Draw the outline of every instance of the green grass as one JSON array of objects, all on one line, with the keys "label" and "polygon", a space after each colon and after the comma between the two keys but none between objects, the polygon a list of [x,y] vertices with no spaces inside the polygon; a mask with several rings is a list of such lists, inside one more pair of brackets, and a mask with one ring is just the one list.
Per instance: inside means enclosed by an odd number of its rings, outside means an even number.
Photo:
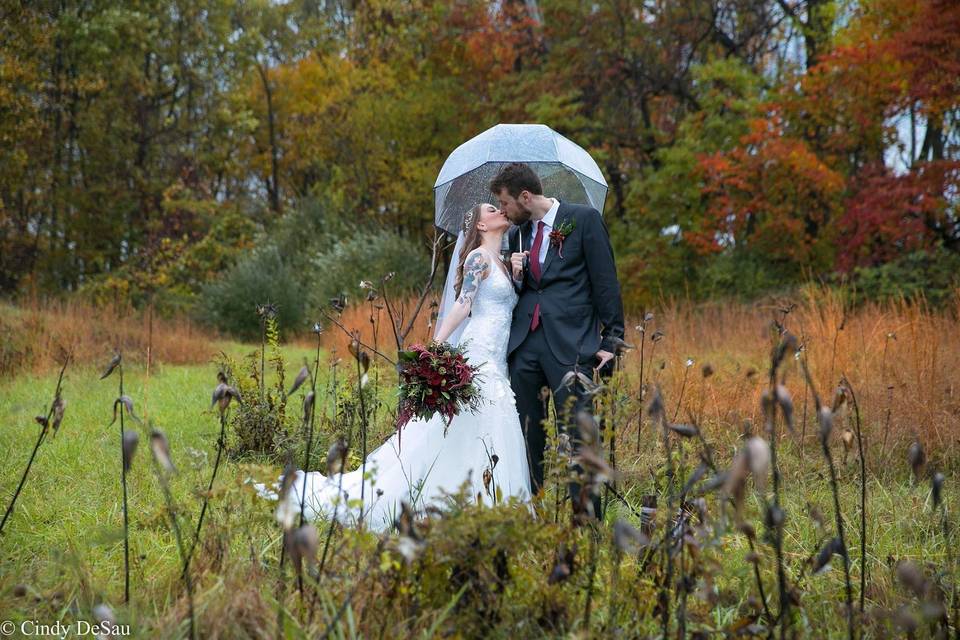
[{"label": "green grass", "polygon": [[[44,621],[88,619],[91,607],[105,600],[140,637],[182,637],[187,628],[177,552],[151,459],[145,426],[126,423],[140,432],[140,446],[129,478],[132,602],[123,607],[123,559],[119,427],[110,423],[118,376],[99,381],[100,369],[68,367],[62,392],[68,403],[61,433],[44,441],[0,544],[0,618]],[[281,543],[270,504],[256,497],[244,481],[251,476],[265,480],[275,477],[278,466],[228,460],[222,467],[205,526],[205,541],[196,558],[198,614],[208,635],[214,630],[226,637],[270,628],[275,615],[275,569]],[[886,460],[872,460],[868,483],[868,556],[860,558],[858,464],[854,454],[844,466],[840,442],[834,446],[856,603],[863,566],[869,570],[867,637],[886,637],[891,629],[876,616],[911,600],[894,579],[895,561],[909,557],[932,573],[947,564],[947,546],[931,504],[928,482],[911,482],[904,452],[895,452]],[[797,443],[786,435],[780,452],[787,519],[784,536],[786,563],[803,595],[798,627],[805,637],[844,637],[842,560],[835,557],[828,572],[812,577],[802,566],[835,531],[832,498],[823,456],[811,438],[801,460]],[[212,464],[219,425],[209,405],[217,367],[212,364],[195,366],[155,366],[148,388],[140,366],[124,371],[125,392],[134,399],[136,411],[166,432],[178,471],[172,482],[185,536],[189,541]],[[569,534],[560,526],[471,510],[442,524],[447,539],[437,545],[466,545],[474,535],[517,537],[511,558],[510,616],[539,616],[549,602],[560,602],[574,630],[582,613],[588,543],[580,539],[580,569],[567,584],[546,586],[556,543]],[[56,374],[18,377],[0,386],[0,491],[4,509],[16,487],[38,431],[32,416],[43,413],[54,389]],[[705,626],[722,628],[743,617],[756,590],[745,536],[729,533],[702,546],[702,559],[713,578],[718,603],[711,607],[693,593],[689,598],[690,630]],[[449,579],[451,562],[470,549],[455,546],[445,555],[435,550],[436,582],[429,582],[430,568],[422,568],[422,608],[414,614],[412,628],[442,627],[470,615],[451,604],[458,591]],[[635,455],[635,430],[620,446],[621,490],[634,506],[663,479],[658,435],[646,426],[641,454]],[[289,636],[313,635],[326,624],[372,552],[372,536],[336,536],[335,547],[343,545],[326,612],[319,616],[308,635],[301,618],[287,624]],[[654,591],[650,579],[640,576],[617,591],[641,627],[654,634],[659,624],[651,615]],[[608,609],[611,553],[606,545],[600,550],[593,619],[599,630]],[[736,442],[732,428],[709,424],[704,434],[718,449],[720,466],[727,465]],[[773,548],[760,541],[762,574],[767,595],[776,600]],[[370,587],[372,601],[349,607],[350,616],[391,606],[376,581]],[[311,352],[304,348],[284,348],[288,383]],[[747,515],[762,535],[761,501],[755,493],[748,498]],[[618,517],[634,518],[627,508],[614,502],[606,517],[609,525]],[[683,472],[690,472],[696,449],[687,441]],[[231,343],[225,351],[237,358],[255,348]],[[819,528],[809,514],[811,504],[823,514],[826,528]],[[383,585],[406,569],[381,569]],[[370,443],[375,447],[388,432],[382,423]],[[958,502],[947,484],[948,511],[952,514]],[[635,560],[626,559],[623,574],[635,571]],[[711,497],[708,504],[715,519],[718,503]],[[874,425],[864,425],[868,442]]]},{"label": "green grass", "polygon": [[[119,420],[111,426],[113,401],[118,395],[119,374],[100,381],[100,367],[68,366],[62,391],[68,405],[60,433],[43,441],[21,494],[0,539],[0,610],[28,618],[59,613],[71,606],[73,598],[120,603],[123,595],[123,541]],[[198,491],[205,489],[216,451],[219,422],[209,403],[217,369],[214,364],[193,366],[154,366],[148,388],[142,366],[124,369],[124,392],[134,400],[135,412],[166,432],[178,473],[173,480],[174,495],[185,516],[184,533],[189,539],[199,510]],[[174,564],[179,561],[150,454],[148,428],[127,418],[125,427],[139,431],[140,443],[128,479],[133,617],[154,615],[151,610],[179,590]],[[0,452],[0,481],[5,509],[25,467],[39,430],[33,416],[45,413],[56,385],[56,374],[20,376],[0,387]],[[283,348],[290,381],[310,354],[306,348]],[[220,471],[218,484],[236,484],[244,475],[238,463],[228,460]],[[227,344],[224,351],[237,358],[254,349],[245,345]],[[224,506],[214,501],[207,526],[216,527]],[[26,585],[30,593],[26,598],[13,597],[15,585]],[[263,527],[269,526],[269,509],[263,502]]]}]

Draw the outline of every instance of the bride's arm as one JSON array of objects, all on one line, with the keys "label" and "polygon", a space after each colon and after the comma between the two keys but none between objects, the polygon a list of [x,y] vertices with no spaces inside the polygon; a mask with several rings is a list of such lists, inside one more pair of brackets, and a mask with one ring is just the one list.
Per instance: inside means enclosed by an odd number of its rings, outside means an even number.
[{"label": "bride's arm", "polygon": [[481,283],[490,273],[490,264],[482,251],[476,250],[467,257],[464,264],[462,284],[459,296],[444,319],[436,335],[436,341],[445,342],[469,314]]}]

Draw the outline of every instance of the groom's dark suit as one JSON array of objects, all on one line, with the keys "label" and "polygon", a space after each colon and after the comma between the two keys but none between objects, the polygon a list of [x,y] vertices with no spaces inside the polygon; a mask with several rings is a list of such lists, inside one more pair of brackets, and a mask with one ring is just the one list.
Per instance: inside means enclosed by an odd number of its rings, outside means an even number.
[{"label": "groom's dark suit", "polygon": [[[522,281],[517,285],[519,299],[514,311],[508,349],[511,383],[515,394],[520,421],[525,434],[531,467],[531,485],[534,492],[539,490],[544,480],[543,460],[546,437],[543,425],[545,404],[540,395],[541,388],[547,386],[551,389],[560,428],[566,431],[576,448],[579,442],[575,418],[578,409],[591,409],[591,403],[582,396],[580,385],[560,389],[563,376],[575,367],[590,378],[597,361],[596,354],[600,349],[615,353],[614,339],[622,339],[624,335],[623,309],[613,253],[606,227],[599,212],[590,207],[561,202],[553,223],[553,229],[570,229],[560,249],[546,237],[542,238],[541,253],[546,252],[538,281],[530,267],[526,268]],[[509,231],[511,252],[531,250],[538,223],[531,221]],[[535,330],[531,329],[535,308],[539,303],[539,323]],[[575,398],[574,410],[566,412],[566,404],[572,393]],[[577,499],[580,485],[570,484],[571,498]],[[594,500],[595,513],[600,514],[598,501]],[[519,246],[518,236],[522,236],[523,246]],[[530,263],[537,258],[531,254]]]}]

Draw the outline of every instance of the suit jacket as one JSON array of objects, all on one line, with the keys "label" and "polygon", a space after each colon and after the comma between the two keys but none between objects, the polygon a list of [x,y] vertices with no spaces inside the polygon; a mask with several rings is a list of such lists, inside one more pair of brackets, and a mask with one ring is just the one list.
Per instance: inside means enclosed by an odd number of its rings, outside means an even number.
[{"label": "suit jacket", "polygon": [[[535,305],[540,303],[541,330],[545,332],[546,341],[557,360],[564,365],[581,364],[592,365],[596,363],[595,355],[598,350],[615,351],[613,339],[624,339],[624,319],[620,288],[608,232],[600,213],[595,208],[561,202],[554,223],[555,231],[568,222],[574,226],[563,242],[562,251],[545,237],[542,241],[548,245],[539,283],[527,267],[520,285],[515,282],[520,297],[514,311],[507,354],[516,350],[528,334]],[[535,227],[530,221],[519,227],[511,228],[508,235],[511,251],[529,250],[532,244]],[[521,229],[524,247],[518,245],[518,236]]]}]

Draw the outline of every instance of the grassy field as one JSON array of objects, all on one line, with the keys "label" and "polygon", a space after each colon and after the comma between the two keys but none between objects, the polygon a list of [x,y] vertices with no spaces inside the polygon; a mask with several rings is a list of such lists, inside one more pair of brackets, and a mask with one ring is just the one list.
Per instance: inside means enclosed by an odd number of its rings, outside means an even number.
[{"label": "grassy field", "polygon": [[[229,459],[221,469],[191,572],[198,637],[276,637],[279,618],[287,637],[481,637],[659,637],[667,601],[670,637],[766,636],[780,610],[776,545],[762,521],[774,494],[770,481],[761,492],[751,479],[743,496],[743,519],[757,530],[756,548],[736,525],[729,498],[706,492],[678,554],[630,549],[614,534],[619,520],[640,528],[638,513],[645,496],[656,496],[659,505],[653,539],[663,533],[670,504],[698,465],[702,442],[671,436],[668,450],[677,481],[669,483],[662,431],[645,415],[639,429],[640,349],[630,352],[602,402],[618,401],[603,412],[607,425],[616,425],[617,498],[601,489],[608,506],[602,525],[572,528],[568,503],[558,506],[552,485],[536,520],[514,506],[479,510],[464,496],[446,517],[430,517],[416,526],[420,552],[410,563],[399,552],[401,537],[335,529],[324,572],[308,578],[301,597],[292,569],[278,570],[282,538],[269,503],[257,498],[245,479],[273,479],[281,469],[275,457]],[[766,439],[760,402],[769,363],[771,317],[799,336],[821,394],[832,400],[832,382],[845,375],[857,395],[866,450],[866,555],[860,551],[860,463],[855,443],[848,451],[843,432],[856,427],[854,411],[839,411],[828,444],[834,461],[855,609],[866,570],[865,610],[853,616],[857,633],[874,639],[910,633],[931,638],[943,613],[949,616],[955,573],[955,542],[943,523],[954,526],[958,398],[950,372],[958,365],[957,320],[905,306],[846,313],[830,298],[807,302],[786,315],[760,306],[664,310],[641,332],[627,335],[636,345],[644,334],[645,405],[658,384],[671,422],[696,422],[722,473],[744,448],[744,428]],[[119,425],[110,425],[119,377],[98,380],[103,364],[86,361],[68,367],[64,381],[65,419],[59,434],[44,441],[0,540],[0,617],[17,621],[92,620],[94,606],[106,602],[138,638],[188,636],[188,603],[164,498],[151,462],[146,426],[135,424],[141,444],[128,477],[131,557],[131,601],[124,605]],[[780,548],[789,591],[793,594],[787,637],[847,637],[843,559],[835,554],[827,570],[813,575],[811,561],[825,542],[837,534],[830,472],[818,439],[812,401],[799,376],[799,361],[790,357],[783,367],[797,422],[792,433],[778,420],[779,502],[785,514]],[[215,455],[219,423],[209,403],[218,367],[205,353],[197,364],[153,364],[148,381],[142,358],[131,359],[123,381],[139,417],[166,431],[177,472],[171,483],[183,534],[190,540]],[[0,385],[0,481],[4,509],[22,474],[39,430],[32,417],[45,412],[57,380],[49,362],[7,379]],[[288,385],[311,349],[291,345],[282,349]],[[936,470],[946,474],[943,509],[932,504],[930,477]],[[913,442],[923,445],[927,460],[914,478],[906,453]],[[213,347],[238,359],[259,347],[216,341]],[[390,431],[385,408],[371,427],[371,442],[380,443]],[[316,450],[323,455],[338,425],[323,420]],[[390,367],[378,368],[380,398],[392,397]],[[343,399],[349,401],[351,376],[342,366]],[[607,458],[614,443],[607,430],[602,454]],[[769,613],[761,602],[755,565]],[[575,548],[572,564],[563,560]]]}]

